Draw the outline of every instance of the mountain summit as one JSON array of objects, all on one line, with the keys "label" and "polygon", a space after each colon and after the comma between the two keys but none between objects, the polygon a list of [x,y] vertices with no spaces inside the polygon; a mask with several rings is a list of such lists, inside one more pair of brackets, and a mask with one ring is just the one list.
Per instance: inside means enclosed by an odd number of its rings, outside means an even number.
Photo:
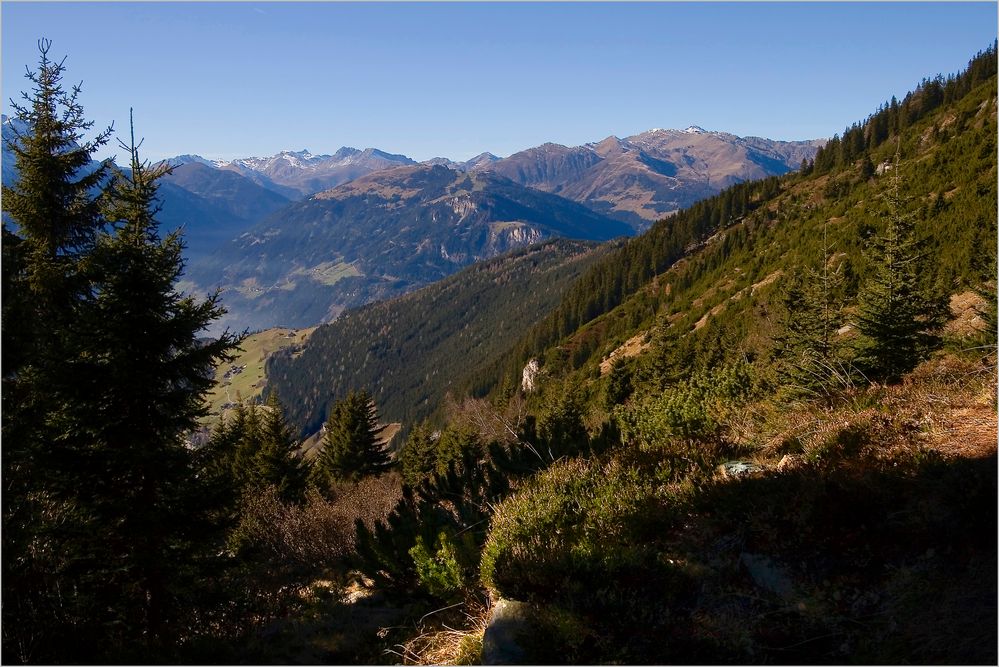
[{"label": "mountain summit", "polygon": [[235,171],[283,194],[292,194],[301,197],[336,186],[377,170],[416,163],[411,159],[403,155],[392,154],[375,148],[361,150],[350,147],[342,147],[332,155],[314,155],[306,149],[299,151],[283,151],[271,157],[260,158],[252,157],[217,163],[219,169]]}]

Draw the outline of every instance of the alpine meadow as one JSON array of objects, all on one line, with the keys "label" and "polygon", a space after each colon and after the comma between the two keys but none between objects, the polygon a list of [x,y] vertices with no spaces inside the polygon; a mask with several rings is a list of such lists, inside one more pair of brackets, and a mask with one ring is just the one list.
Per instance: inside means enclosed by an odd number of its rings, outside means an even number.
[{"label": "alpine meadow", "polygon": [[[776,104],[759,116],[732,96],[730,132],[689,125],[602,137],[580,118],[633,113],[660,100],[638,84],[647,36],[634,36],[635,73],[619,57],[620,34],[570,63],[573,30],[618,30],[583,16],[691,15],[724,34],[743,12],[792,17],[832,9],[920,17],[934,7],[677,4],[427,4],[419,9],[448,23],[456,42],[434,42],[436,33],[401,4],[210,5],[87,6],[100,16],[157,16],[175,29],[203,15],[246,22],[246,62],[263,63],[255,29],[313,53],[306,26],[286,33],[285,16],[344,17],[326,47],[371,40],[355,66],[332,55],[295,115],[246,131],[214,129],[210,93],[193,69],[179,96],[169,69],[186,67],[192,54],[139,54],[162,89],[149,109],[143,82],[125,128],[95,125],[92,97],[58,37],[37,39],[22,93],[5,96],[2,208],[2,662],[18,664],[997,664],[997,554],[997,181],[997,42],[965,45],[960,72],[924,71],[899,95],[886,88],[864,118],[842,118],[833,137],[754,137],[741,128],[768,115],[791,120],[805,108]],[[424,128],[403,153],[369,147],[239,158],[263,144],[217,149],[228,136],[293,142],[319,107],[327,128],[375,127],[390,145],[402,135],[384,122],[386,112]],[[534,81],[584,95],[565,102],[563,134],[521,151],[449,148],[438,120],[450,122],[456,142],[469,121],[488,126],[515,96],[509,128],[533,142],[550,110]],[[774,46],[770,55],[747,54],[739,75],[824,105],[785,65],[765,73],[749,63],[828,57]],[[253,72],[263,111],[279,118],[296,72]],[[142,134],[203,94],[189,137]],[[622,105],[611,80],[579,90],[574,69],[604,56],[608,64],[591,75],[628,81],[635,94]],[[500,10],[539,19],[502,35],[464,18]],[[896,55],[881,43],[857,82],[874,83]],[[671,104],[704,113],[707,88],[675,90]],[[674,63],[662,62],[663,80],[682,80],[685,38],[678,36]],[[422,52],[391,43],[401,31],[427,30]],[[233,91],[248,75],[236,69],[210,85]],[[35,8],[4,3],[4,20]],[[506,57],[518,86],[493,67]],[[194,140],[206,144],[205,157],[184,151]],[[553,140],[572,135],[588,142],[568,147]],[[451,157],[418,146],[435,139]],[[333,80],[340,106],[322,96]],[[219,27],[219,63],[230,44]],[[429,65],[440,80],[417,81]]]}]

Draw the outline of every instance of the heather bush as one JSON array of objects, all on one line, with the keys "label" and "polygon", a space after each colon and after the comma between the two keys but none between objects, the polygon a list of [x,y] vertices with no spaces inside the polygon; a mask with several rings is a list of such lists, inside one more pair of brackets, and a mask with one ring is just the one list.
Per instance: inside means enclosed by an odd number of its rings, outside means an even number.
[{"label": "heather bush", "polygon": [[307,567],[329,565],[342,560],[354,552],[355,544],[355,524],[358,520],[369,526],[386,517],[400,496],[401,480],[395,472],[380,476],[364,478],[356,482],[345,482],[334,485],[325,495],[314,488],[308,490],[301,505],[283,501],[273,486],[256,490],[243,496],[240,521],[229,537],[229,547],[238,553],[262,552],[281,562]]},{"label": "heather bush", "polygon": [[[503,595],[518,599],[559,598],[612,607],[625,602],[635,581],[643,580],[652,588],[681,576],[655,550],[655,539],[672,525],[678,514],[671,487],[616,461],[601,463],[591,460],[566,460],[552,465],[497,508],[483,552],[480,574],[485,585]],[[670,595],[669,589],[660,589],[657,594]]]}]

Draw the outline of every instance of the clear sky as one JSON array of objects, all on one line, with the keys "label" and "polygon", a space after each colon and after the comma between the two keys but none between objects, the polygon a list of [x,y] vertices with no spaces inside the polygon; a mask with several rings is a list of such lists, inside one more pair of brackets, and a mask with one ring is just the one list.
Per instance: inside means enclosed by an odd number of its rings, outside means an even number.
[{"label": "clear sky", "polygon": [[3,112],[26,85],[25,65],[36,65],[38,37],[53,39],[52,55],[67,56],[67,83],[83,82],[83,102],[88,118],[126,130],[129,107],[134,107],[138,135],[145,136],[144,153],[150,160],[189,152],[223,160],[307,148],[314,153],[331,153],[343,145],[402,153],[419,160],[437,156],[465,159],[486,150],[502,156],[548,141],[574,146],[613,135],[626,136],[655,127],[682,128],[695,123],[707,129],[780,139],[824,138],[865,117],[892,94],[901,97],[923,77],[956,72],[996,38],[997,3],[439,3],[31,3],[1,2]]}]

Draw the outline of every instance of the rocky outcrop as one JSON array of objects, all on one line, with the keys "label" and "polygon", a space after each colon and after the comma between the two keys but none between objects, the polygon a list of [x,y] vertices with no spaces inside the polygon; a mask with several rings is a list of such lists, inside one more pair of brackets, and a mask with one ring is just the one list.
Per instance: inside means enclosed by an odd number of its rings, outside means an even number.
[{"label": "rocky outcrop", "polygon": [[536,380],[540,370],[540,365],[537,359],[531,359],[525,366],[522,373],[522,391],[527,392],[533,391],[536,385]]},{"label": "rocky outcrop", "polygon": [[483,640],[482,665],[532,664],[524,645],[524,641],[533,626],[530,607],[524,603],[505,599],[501,599],[493,605],[490,621],[485,630]]}]

